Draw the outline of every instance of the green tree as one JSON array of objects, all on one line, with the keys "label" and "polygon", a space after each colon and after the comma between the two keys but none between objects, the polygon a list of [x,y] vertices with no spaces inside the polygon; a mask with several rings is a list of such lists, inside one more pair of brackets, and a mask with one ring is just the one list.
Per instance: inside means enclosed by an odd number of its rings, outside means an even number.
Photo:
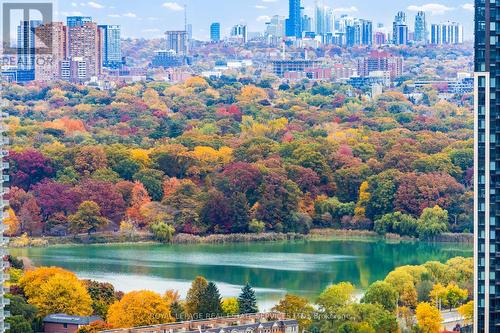
[{"label": "green tree", "polygon": [[186,307],[185,305],[186,314],[192,318],[195,319],[194,317],[198,316],[200,314],[201,306],[202,299],[205,293],[208,284],[207,280],[203,277],[199,276],[192,282],[191,287],[188,291],[186,298]]},{"label": "green tree", "polygon": [[448,211],[444,210],[438,206],[434,206],[433,208],[428,208],[424,209],[418,221],[418,225],[417,230],[418,234],[421,239],[430,239],[443,233],[448,230]]},{"label": "green tree", "polygon": [[80,205],[76,213],[69,216],[70,228],[73,233],[80,233],[84,232],[90,234],[94,232],[107,225],[109,221],[101,215],[101,210],[98,204],[92,201],[83,201]]},{"label": "green tree", "polygon": [[142,183],[148,192],[152,200],[157,201],[161,201],[163,197],[163,182],[164,174],[162,171],[153,169],[143,169],[134,175],[133,179]]},{"label": "green tree", "polygon": [[251,286],[247,283],[242,289],[242,291],[238,298],[239,310],[240,314],[245,314],[258,313],[258,309],[257,304],[255,293]]},{"label": "green tree", "polygon": [[175,232],[175,228],[172,226],[162,221],[152,224],[151,226],[151,230],[155,239],[158,241],[166,243],[172,241]]},{"label": "green tree", "polygon": [[207,286],[203,292],[200,300],[200,304],[199,313],[206,318],[220,317],[223,313],[221,305],[221,298],[220,293],[217,287],[213,282],[209,282]]},{"label": "green tree", "polygon": [[92,307],[95,315],[99,316],[102,318],[106,318],[109,307],[118,300],[115,290],[113,285],[109,283],[104,283],[96,281],[87,280],[83,282],[92,300]]},{"label": "green tree", "polygon": [[367,290],[364,296],[361,300],[362,303],[379,304],[386,310],[390,312],[395,312],[397,307],[398,298],[398,294],[396,289],[386,282],[382,281],[377,281],[372,284]]},{"label": "green tree", "polygon": [[404,236],[417,236],[417,220],[411,216],[400,212],[395,212],[393,213],[385,214],[374,222],[374,230],[381,235],[385,235],[387,233],[395,233]]},{"label": "green tree", "polygon": [[320,306],[321,309],[330,313],[335,313],[339,308],[344,307],[353,303],[354,301],[354,286],[347,282],[341,282],[341,283],[329,286],[320,294],[316,303]]},{"label": "green tree", "polygon": [[31,324],[27,319],[20,315],[17,315],[6,318],[6,322],[10,325],[10,329],[6,332],[13,333],[33,333],[33,330]]}]

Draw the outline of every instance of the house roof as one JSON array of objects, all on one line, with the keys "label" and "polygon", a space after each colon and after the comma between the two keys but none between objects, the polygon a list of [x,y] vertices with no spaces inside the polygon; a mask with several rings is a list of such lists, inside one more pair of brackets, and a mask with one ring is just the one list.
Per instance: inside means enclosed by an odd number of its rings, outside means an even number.
[{"label": "house roof", "polygon": [[61,324],[84,325],[88,325],[96,321],[101,320],[103,319],[101,317],[95,316],[82,317],[80,316],[72,316],[64,314],[52,314],[47,316],[43,319],[44,324],[45,323],[57,323]]},{"label": "house roof", "polygon": [[[259,328],[270,328],[274,326],[293,326],[298,325],[297,320],[281,320],[283,321],[260,322],[252,324],[241,325],[237,326],[230,326],[219,328],[206,329],[202,329],[202,333],[221,333],[244,332],[255,332]],[[196,333],[201,332],[198,330],[196,331],[186,332],[188,333]]]}]

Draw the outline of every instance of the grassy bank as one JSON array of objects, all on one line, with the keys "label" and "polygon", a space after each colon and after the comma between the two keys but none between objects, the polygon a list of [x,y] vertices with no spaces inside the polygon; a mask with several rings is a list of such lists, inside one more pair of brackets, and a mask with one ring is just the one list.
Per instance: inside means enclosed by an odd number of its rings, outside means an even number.
[{"label": "grassy bank", "polygon": [[[317,240],[340,239],[355,239],[380,240],[384,239],[388,241],[418,241],[418,239],[389,234],[383,237],[372,231],[360,230],[318,229],[314,229],[307,235],[292,233],[270,233],[248,234],[220,234],[203,236],[199,236],[187,234],[178,234],[174,236],[170,243],[175,244],[204,244],[232,243],[245,242],[264,242],[298,240]],[[15,248],[30,247],[39,247],[55,245],[74,245],[97,244],[138,243],[152,243],[156,242],[152,234],[147,232],[139,232],[127,235],[120,233],[99,232],[91,235],[85,234],[76,235],[61,237],[52,237],[32,238],[22,237],[12,238],[10,246]],[[431,240],[434,242],[473,243],[473,234],[459,234],[445,233]]]}]

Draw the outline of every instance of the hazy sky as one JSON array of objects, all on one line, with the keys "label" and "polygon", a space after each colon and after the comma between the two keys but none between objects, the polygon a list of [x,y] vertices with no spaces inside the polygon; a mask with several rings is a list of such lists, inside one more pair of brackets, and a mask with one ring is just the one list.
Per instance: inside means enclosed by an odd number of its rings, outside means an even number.
[{"label": "hazy sky", "polygon": [[[128,37],[144,37],[148,38],[161,36],[165,30],[182,29],[184,24],[184,3],[188,8],[188,20],[193,26],[193,34],[196,39],[208,39],[210,22],[217,21],[222,24],[223,35],[227,33],[232,25],[242,22],[246,23],[251,31],[264,31],[265,23],[270,16],[277,14],[288,16],[288,0],[105,0],[83,1],[60,0],[57,5],[60,16],[75,15],[82,14],[92,16],[101,24],[121,24],[123,28],[123,36]],[[334,9],[338,15],[347,14],[357,17],[371,19],[376,23],[380,22],[389,27],[397,11],[404,10],[408,16],[412,30],[415,12],[422,9],[427,12],[429,24],[450,20],[464,23],[466,39],[472,39],[473,17],[473,5],[471,0],[439,0],[435,2],[415,0],[324,0],[325,4]],[[314,0],[302,0],[308,14],[313,15]]]}]

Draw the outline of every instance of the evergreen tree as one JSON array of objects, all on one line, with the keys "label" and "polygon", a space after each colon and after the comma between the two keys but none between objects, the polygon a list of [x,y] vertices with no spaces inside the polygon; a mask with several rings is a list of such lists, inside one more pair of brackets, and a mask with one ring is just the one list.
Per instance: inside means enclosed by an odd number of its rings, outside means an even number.
[{"label": "evergreen tree", "polygon": [[176,319],[176,323],[177,322],[185,321],[187,319],[186,316],[184,309],[181,303],[177,301],[175,301],[171,304],[170,308],[172,316]]},{"label": "evergreen tree", "polygon": [[206,318],[209,318],[222,316],[223,313],[221,305],[221,299],[220,292],[214,282],[210,282],[205,289],[200,300],[200,306],[199,313]]},{"label": "evergreen tree", "polygon": [[186,301],[186,314],[190,317],[189,320],[196,319],[201,315],[200,308],[201,310],[200,304],[203,297],[208,284],[207,280],[203,277],[199,276],[198,275],[192,283],[190,288],[187,294]]},{"label": "evergreen tree", "polygon": [[255,292],[248,283],[243,288],[241,293],[238,299],[240,315],[241,314],[258,313],[257,300],[256,302]]}]

